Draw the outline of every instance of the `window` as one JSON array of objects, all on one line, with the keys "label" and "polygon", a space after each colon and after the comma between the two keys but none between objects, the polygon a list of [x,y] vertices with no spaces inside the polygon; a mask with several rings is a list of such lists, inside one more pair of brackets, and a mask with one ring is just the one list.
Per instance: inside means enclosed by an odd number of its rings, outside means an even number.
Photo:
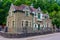
[{"label": "window", "polygon": [[35,27],[36,29],[36,25],[35,23]]},{"label": "window", "polygon": [[27,27],[27,26],[31,27],[31,22],[29,21],[23,20],[21,24],[22,27]]},{"label": "window", "polygon": [[25,14],[26,14],[27,17],[29,14],[29,12],[27,10]]},{"label": "window", "polygon": [[28,26],[31,27],[31,22],[29,20]]},{"label": "window", "polygon": [[34,13],[35,15],[36,17],[36,12]]},{"label": "window", "polygon": [[34,24],[34,28],[36,28],[36,24]]},{"label": "window", "polygon": [[30,21],[30,25],[31,27],[31,23]]},{"label": "window", "polygon": [[13,28],[14,26],[14,20],[13,22]]},{"label": "window", "polygon": [[40,13],[38,13],[38,19],[40,19]]},{"label": "window", "polygon": [[28,26],[28,21],[26,21],[25,26]]},{"label": "window", "polygon": [[35,28],[33,29],[38,29],[38,25],[35,23],[33,27]]},{"label": "window", "polygon": [[22,22],[22,28],[23,26],[23,20]]},{"label": "window", "polygon": [[43,18],[43,14],[41,13],[40,15],[42,16],[40,18],[42,19]]},{"label": "window", "polygon": [[40,24],[38,24],[38,30],[40,30]]},{"label": "window", "polygon": [[48,16],[45,16],[45,20],[47,17]]}]

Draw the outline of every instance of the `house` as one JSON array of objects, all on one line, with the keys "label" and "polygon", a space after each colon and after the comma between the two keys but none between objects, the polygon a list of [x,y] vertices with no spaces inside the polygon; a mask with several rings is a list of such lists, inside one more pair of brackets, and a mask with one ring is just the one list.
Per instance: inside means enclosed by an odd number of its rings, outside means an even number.
[{"label": "house", "polygon": [[19,6],[18,6],[11,4],[11,5],[10,9],[8,13],[9,15],[7,17],[7,24],[6,24],[8,28],[8,32],[13,33],[27,33],[40,32],[41,28],[48,27],[52,28],[51,21],[49,18],[49,15],[47,14],[43,14],[43,13],[40,8],[39,6],[38,9],[36,9],[32,6],[33,5],[29,6],[23,4]]},{"label": "house", "polygon": [[35,28],[33,28],[34,32],[39,32],[45,28],[51,28],[52,30],[52,26],[51,19],[49,17],[48,13],[44,14],[41,10],[39,6],[34,13],[33,11],[34,14],[35,12],[34,16],[33,20],[34,19],[33,25],[34,24],[34,26],[33,27]]}]

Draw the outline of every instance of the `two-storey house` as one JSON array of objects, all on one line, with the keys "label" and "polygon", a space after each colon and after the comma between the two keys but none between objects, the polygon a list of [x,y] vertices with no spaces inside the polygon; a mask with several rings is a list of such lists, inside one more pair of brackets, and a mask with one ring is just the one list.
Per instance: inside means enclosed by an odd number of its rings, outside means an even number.
[{"label": "two-storey house", "polygon": [[32,5],[30,6],[28,6],[23,4],[19,6],[18,6],[11,4],[11,5],[10,9],[8,13],[9,15],[7,17],[7,22],[8,32],[13,33],[29,33],[36,32],[40,32],[41,28],[44,27],[42,28],[47,27],[52,27],[51,24],[51,20],[49,19],[49,15],[47,14],[43,14],[43,13],[40,8],[39,6],[36,10]]}]

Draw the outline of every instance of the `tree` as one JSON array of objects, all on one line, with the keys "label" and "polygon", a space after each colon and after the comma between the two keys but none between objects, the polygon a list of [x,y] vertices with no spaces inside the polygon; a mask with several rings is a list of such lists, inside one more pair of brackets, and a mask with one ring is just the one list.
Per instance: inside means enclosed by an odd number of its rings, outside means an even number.
[{"label": "tree", "polygon": [[1,1],[0,2],[0,24],[6,24],[6,18],[8,14],[8,11],[10,6],[10,2],[5,0]]},{"label": "tree", "polygon": [[39,7],[43,10],[41,11],[45,11],[49,12],[50,17],[52,20],[52,24],[57,26],[58,28],[60,25],[59,26],[60,22],[59,19],[60,21],[60,13],[59,15],[60,11],[60,7],[56,1],[54,0],[39,0],[36,2],[34,2],[34,7],[37,8]]},{"label": "tree", "polygon": [[60,25],[60,20],[59,22],[60,18],[60,4],[59,0],[54,1],[56,0],[4,0],[0,1],[0,24],[6,24],[6,18],[8,14],[9,9],[12,2],[14,5],[18,5],[18,6],[22,4],[25,4],[30,6],[33,2],[34,9],[35,8],[36,8],[40,7],[43,12],[48,12],[50,16],[50,17],[52,20],[52,24],[58,26],[60,26],[59,23]]},{"label": "tree", "polygon": [[31,1],[27,0],[18,0],[14,2],[15,5],[19,5],[23,4],[30,5],[31,3]]}]

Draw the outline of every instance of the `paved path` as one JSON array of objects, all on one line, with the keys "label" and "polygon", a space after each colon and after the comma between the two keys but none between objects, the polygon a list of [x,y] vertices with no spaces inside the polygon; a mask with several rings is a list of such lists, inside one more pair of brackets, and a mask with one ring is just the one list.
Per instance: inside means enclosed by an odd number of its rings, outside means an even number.
[{"label": "paved path", "polygon": [[0,36],[0,40],[60,40],[60,33],[52,33],[54,34],[42,35],[36,36],[24,38],[5,38]]}]

